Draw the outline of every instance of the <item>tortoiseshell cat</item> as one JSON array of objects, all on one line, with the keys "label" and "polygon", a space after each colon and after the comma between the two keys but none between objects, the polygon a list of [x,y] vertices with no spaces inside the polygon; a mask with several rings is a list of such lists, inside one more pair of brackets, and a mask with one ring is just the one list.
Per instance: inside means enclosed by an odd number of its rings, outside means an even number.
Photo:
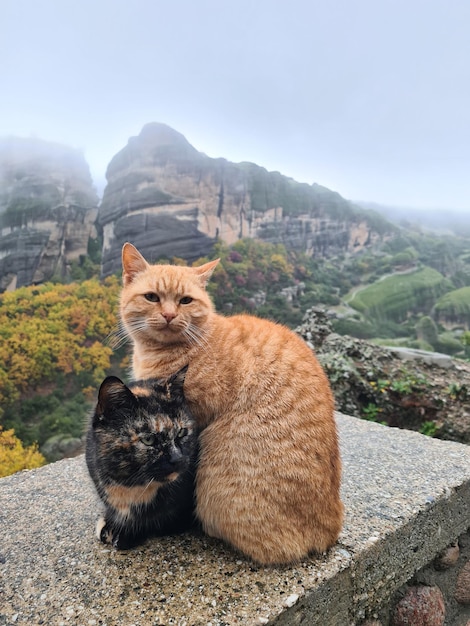
[{"label": "tortoiseshell cat", "polygon": [[122,331],[133,340],[133,375],[141,379],[168,376],[189,363],[184,393],[200,429],[200,454],[196,477],[196,513],[208,535],[223,539],[256,561],[265,564],[291,563],[304,557],[311,551],[324,551],[336,541],[342,525],[343,509],[339,493],[341,468],[332,394],[325,374],[310,348],[294,333],[284,326],[249,315],[222,316],[216,313],[205,287],[219,260],[197,267],[150,265],[131,243],[123,246],[123,286],[120,305]]},{"label": "tortoiseshell cat", "polygon": [[167,380],[149,380],[135,382],[127,386],[117,377],[107,377],[100,387],[96,409],[87,431],[86,446],[86,462],[97,491],[105,506],[104,516],[98,522],[96,530],[99,539],[119,549],[126,549],[136,545],[151,535],[179,533],[194,523],[194,477],[197,452],[197,428],[184,399],[183,384],[187,368],[183,368]]}]

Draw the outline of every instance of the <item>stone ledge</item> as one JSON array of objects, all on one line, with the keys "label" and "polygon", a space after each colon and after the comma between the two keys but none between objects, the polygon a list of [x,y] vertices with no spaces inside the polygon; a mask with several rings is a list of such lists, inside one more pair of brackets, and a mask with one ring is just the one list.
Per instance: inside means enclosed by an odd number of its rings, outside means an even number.
[{"label": "stone ledge", "polygon": [[151,624],[214,626],[238,624],[303,624],[323,626],[349,626],[378,611],[403,583],[470,527],[470,446],[435,440],[413,432],[397,430],[338,414],[343,461],[343,498],[346,508],[346,521],[339,543],[325,555],[314,556],[293,567],[267,568],[256,566],[216,541],[201,535],[185,535],[151,540],[136,550],[122,553],[107,549],[93,537],[98,504],[82,457],[61,461],[37,470],[23,472],[0,480],[0,624],[146,625]]}]

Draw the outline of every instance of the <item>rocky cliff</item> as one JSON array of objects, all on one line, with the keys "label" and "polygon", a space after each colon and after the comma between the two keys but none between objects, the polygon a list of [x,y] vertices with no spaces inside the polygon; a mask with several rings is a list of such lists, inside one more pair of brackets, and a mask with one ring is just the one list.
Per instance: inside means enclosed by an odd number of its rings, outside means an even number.
[{"label": "rocky cliff", "polygon": [[163,124],[152,123],[145,126],[139,136],[131,138],[126,146],[112,159],[107,171],[107,183],[97,220],[103,231],[103,276],[120,270],[121,245],[129,239],[151,260],[176,256],[192,260],[208,253],[216,238],[230,244],[242,237],[251,237],[278,243],[316,255],[327,256],[341,252],[356,251],[373,244],[394,228],[378,215],[359,209],[338,194],[318,185],[301,184],[277,172],[270,172],[252,163],[233,163],[221,158],[215,159],[197,151],[181,134]]},{"label": "rocky cliff", "polygon": [[0,140],[0,291],[14,289],[25,285],[44,282],[55,276],[65,276],[70,263],[86,253],[89,237],[95,235],[95,222],[97,213],[98,199],[93,187],[88,166],[82,154],[78,151],[68,147],[36,139],[9,138]]}]

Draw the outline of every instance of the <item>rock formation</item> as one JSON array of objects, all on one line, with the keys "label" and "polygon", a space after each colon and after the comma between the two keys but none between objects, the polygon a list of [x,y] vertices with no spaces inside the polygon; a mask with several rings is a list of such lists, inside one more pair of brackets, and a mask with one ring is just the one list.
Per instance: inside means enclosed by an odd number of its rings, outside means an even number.
[{"label": "rock formation", "polygon": [[112,159],[107,171],[107,183],[97,221],[103,230],[103,276],[120,270],[121,245],[127,240],[135,244],[149,260],[177,256],[190,261],[208,253],[216,238],[230,244],[242,237],[251,237],[277,243],[284,243],[288,248],[302,250],[314,255],[327,256],[340,252],[356,251],[375,242],[393,227],[375,213],[374,224],[370,214],[356,207],[336,193],[318,185],[301,184],[277,172],[270,172],[252,163],[232,163],[222,158],[214,159],[199,152],[179,133],[165,125],[154,123],[145,126],[139,136],[131,138],[126,146]]},{"label": "rock formation", "polygon": [[70,263],[86,253],[89,237],[95,235],[95,223],[97,212],[98,199],[93,187],[88,166],[81,152],[68,147],[35,139],[8,138],[0,140],[0,291],[13,289],[26,285],[43,282],[55,276],[65,276]]},{"label": "rock formation", "polygon": [[470,363],[441,354],[417,350],[407,350],[376,345],[366,341],[332,332],[332,321],[335,314],[320,307],[312,307],[306,311],[302,323],[296,331],[316,353],[329,378],[335,398],[336,410],[368,420],[381,422],[390,426],[414,430],[444,439],[470,444]]},{"label": "rock formation", "polygon": [[395,227],[378,215],[361,209],[324,187],[299,183],[277,172],[270,172],[252,163],[233,163],[221,158],[213,159],[198,151],[178,132],[162,124],[147,124],[112,160],[107,169],[107,183],[100,209],[88,167],[80,152],[68,147],[39,140],[12,138],[0,140],[0,291],[66,276],[71,262],[86,254],[89,237],[95,235],[95,222],[103,236],[102,259],[102,276],[121,270],[121,248],[124,241],[132,241],[148,259],[180,257],[192,261],[209,253],[216,239],[230,244],[243,237],[251,237],[325,257],[340,253],[358,251],[392,234]]}]

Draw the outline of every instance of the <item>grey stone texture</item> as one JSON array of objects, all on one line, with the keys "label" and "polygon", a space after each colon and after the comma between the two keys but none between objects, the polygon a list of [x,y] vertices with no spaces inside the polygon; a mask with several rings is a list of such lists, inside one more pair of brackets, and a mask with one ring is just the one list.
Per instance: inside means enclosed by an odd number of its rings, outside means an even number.
[{"label": "grey stone texture", "polygon": [[0,479],[0,624],[33,624],[128,625],[169,624],[207,626],[242,624],[296,624],[330,626],[348,626],[376,618],[376,614],[413,575],[440,554],[470,527],[470,446],[432,439],[417,433],[395,429],[337,414],[343,461],[342,493],[347,513],[340,541],[324,555],[314,555],[293,566],[266,568],[255,565],[220,542],[198,533],[155,539],[130,552],[117,552],[99,543],[94,536],[94,524],[100,508],[82,457],[61,461],[42,468]]}]

